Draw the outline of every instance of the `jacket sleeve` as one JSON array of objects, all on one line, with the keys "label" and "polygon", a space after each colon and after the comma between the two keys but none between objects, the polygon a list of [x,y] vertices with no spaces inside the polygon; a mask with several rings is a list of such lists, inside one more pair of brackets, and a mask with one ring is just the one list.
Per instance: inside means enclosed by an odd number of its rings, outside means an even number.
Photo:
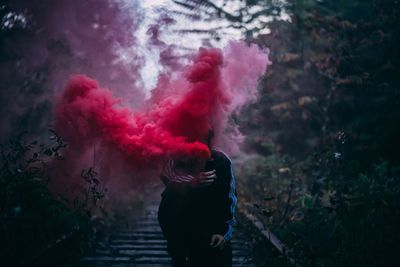
[{"label": "jacket sleeve", "polygon": [[221,172],[223,177],[222,182],[222,202],[221,200],[222,206],[222,211],[221,215],[222,215],[221,221],[218,232],[224,236],[225,241],[229,241],[232,237],[234,229],[233,228],[236,223],[235,214],[237,202],[236,188],[235,179],[232,163],[230,159],[226,156],[224,158],[223,168]]}]

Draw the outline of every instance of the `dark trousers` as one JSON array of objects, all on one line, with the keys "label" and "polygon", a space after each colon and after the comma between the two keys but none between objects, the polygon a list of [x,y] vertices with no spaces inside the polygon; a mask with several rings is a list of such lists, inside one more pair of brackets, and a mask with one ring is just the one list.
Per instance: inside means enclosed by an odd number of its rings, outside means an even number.
[{"label": "dark trousers", "polygon": [[205,229],[205,227],[193,227],[192,218],[188,218],[188,207],[184,204],[188,202],[182,201],[178,198],[170,198],[166,197],[161,201],[158,213],[158,218],[163,234],[167,241],[167,249],[172,259],[172,267],[232,267],[232,250],[229,243],[222,249],[214,249],[210,247],[211,235],[217,233],[210,233],[209,229]]}]

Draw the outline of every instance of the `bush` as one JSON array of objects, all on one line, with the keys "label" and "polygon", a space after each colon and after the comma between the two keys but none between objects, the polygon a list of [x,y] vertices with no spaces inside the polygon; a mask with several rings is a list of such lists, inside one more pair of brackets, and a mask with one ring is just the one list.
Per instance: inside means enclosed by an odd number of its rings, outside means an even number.
[{"label": "bush", "polygon": [[303,215],[300,220],[290,222],[280,234],[290,244],[292,256],[300,260],[307,266],[395,266],[397,262],[397,252],[400,239],[400,191],[400,178],[398,174],[398,169],[392,167],[385,161],[379,163],[360,173],[359,165],[356,159],[349,158],[345,149],[339,150],[337,146],[334,151],[329,151],[319,155],[315,170],[319,178],[315,180],[312,194],[306,194],[297,201],[297,213],[301,212]]},{"label": "bush", "polygon": [[59,266],[68,264],[79,258],[82,253],[90,249],[96,241],[96,236],[93,231],[90,215],[90,206],[87,200],[96,198],[97,200],[102,197],[101,193],[93,183],[98,184],[94,179],[92,170],[82,172],[87,183],[86,196],[77,198],[78,208],[73,209],[68,201],[51,193],[47,187],[48,178],[45,172],[52,160],[62,160],[62,148],[66,146],[61,138],[52,131],[51,143],[47,145],[26,141],[23,134],[17,136],[6,145],[1,145],[0,174],[0,234],[1,244],[0,253],[4,266]]}]

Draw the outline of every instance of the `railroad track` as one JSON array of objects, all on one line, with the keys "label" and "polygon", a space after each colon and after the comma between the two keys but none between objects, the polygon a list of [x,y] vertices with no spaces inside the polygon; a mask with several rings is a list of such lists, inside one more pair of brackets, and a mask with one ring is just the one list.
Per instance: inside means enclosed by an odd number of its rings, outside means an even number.
[{"label": "railroad track", "polygon": [[[157,220],[157,204],[153,204],[148,206],[145,212],[134,220],[131,225],[119,229],[108,237],[107,241],[102,249],[98,249],[93,253],[82,259],[84,265],[90,267],[163,267],[171,266],[171,260],[166,250],[166,242],[163,236]],[[252,267],[256,265],[250,264],[251,254],[251,246],[252,242],[248,239],[246,234],[241,231],[239,219],[235,234],[231,242],[233,251],[233,267],[245,266]]]}]

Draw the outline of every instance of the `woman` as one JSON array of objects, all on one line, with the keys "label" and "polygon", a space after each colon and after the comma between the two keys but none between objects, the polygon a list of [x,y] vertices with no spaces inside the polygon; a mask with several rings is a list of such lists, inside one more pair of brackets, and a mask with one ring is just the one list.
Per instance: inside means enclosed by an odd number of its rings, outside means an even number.
[{"label": "woman", "polygon": [[222,152],[215,150],[211,150],[211,157],[208,161],[194,160],[167,161],[161,177],[167,188],[163,192],[158,214],[159,224],[168,243],[168,251],[172,258],[173,267],[205,267],[232,267],[232,250],[229,242],[232,237],[235,220],[234,216],[237,200],[235,186],[235,180],[230,159]]}]

